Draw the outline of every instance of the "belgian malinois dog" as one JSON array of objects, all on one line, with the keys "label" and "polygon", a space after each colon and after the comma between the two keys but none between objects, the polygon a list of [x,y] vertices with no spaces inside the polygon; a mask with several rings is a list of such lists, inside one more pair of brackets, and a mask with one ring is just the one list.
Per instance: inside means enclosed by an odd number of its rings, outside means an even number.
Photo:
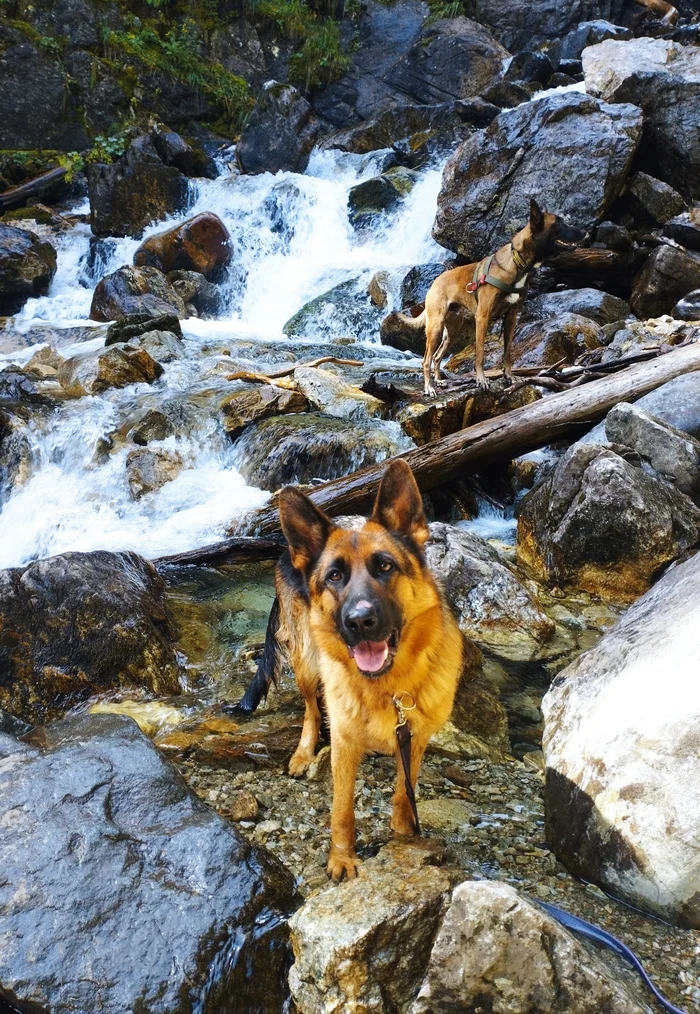
[{"label": "belgian malinois dog", "polygon": [[512,240],[483,261],[451,269],[438,276],[427,292],[424,312],[412,322],[408,322],[411,327],[425,326],[426,342],[423,363],[424,389],[426,395],[435,395],[435,386],[442,383],[441,364],[451,342],[455,340],[462,323],[462,314],[466,312],[475,319],[476,331],[475,373],[477,385],[484,390],[489,386],[484,373],[484,346],[487,333],[494,322],[501,318],[504,346],[503,361],[505,377],[512,382],[511,345],[518,312],[527,289],[530,272],[558,249],[576,247],[585,237],[584,231],[568,226],[559,216],[541,211],[536,201],[532,199],[528,224],[513,236]]},{"label": "belgian malinois dog", "polygon": [[[273,676],[277,646],[285,644],[305,705],[302,735],[288,767],[291,776],[302,776],[313,759],[321,725],[319,700],[322,696],[330,727],[333,798],[328,875],[335,880],[356,877],[359,861],[355,853],[354,788],[359,761],[369,752],[397,755],[398,774],[390,827],[400,835],[413,835],[418,829],[412,796],[422,758],[430,737],[445,723],[451,711],[464,657],[463,635],[426,565],[423,549],[430,535],[418,487],[407,463],[398,458],[390,463],[380,484],[372,514],[359,529],[338,528],[309,498],[292,486],[281,490],[279,502],[281,525],[289,546],[276,571],[277,604],[271,615],[262,662],[238,709],[244,712],[255,708]],[[410,748],[407,739],[403,765],[396,729],[403,716],[410,720]]]}]

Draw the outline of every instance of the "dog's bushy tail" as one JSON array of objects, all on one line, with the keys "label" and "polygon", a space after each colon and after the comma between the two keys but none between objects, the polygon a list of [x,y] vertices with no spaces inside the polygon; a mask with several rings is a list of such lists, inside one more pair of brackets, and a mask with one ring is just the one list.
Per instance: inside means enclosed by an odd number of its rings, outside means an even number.
[{"label": "dog's bushy tail", "polygon": [[280,612],[279,599],[275,597],[268,621],[263,652],[254,675],[241,700],[231,710],[234,714],[245,715],[254,712],[262,699],[266,698],[271,683],[276,682],[276,678],[279,655],[279,645],[277,639]]}]

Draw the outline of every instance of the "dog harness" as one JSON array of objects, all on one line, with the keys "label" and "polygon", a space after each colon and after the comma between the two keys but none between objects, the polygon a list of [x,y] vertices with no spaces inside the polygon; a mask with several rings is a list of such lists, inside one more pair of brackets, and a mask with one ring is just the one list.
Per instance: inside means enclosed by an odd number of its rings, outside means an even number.
[{"label": "dog harness", "polygon": [[[523,292],[522,288],[511,285],[490,274],[490,269],[496,255],[494,254],[478,263],[475,269],[472,282],[468,283],[466,287],[468,292],[477,294],[480,287],[487,284],[491,285],[504,292],[521,296]],[[519,272],[526,272],[530,269],[517,250],[511,244],[511,253],[514,262]]]}]

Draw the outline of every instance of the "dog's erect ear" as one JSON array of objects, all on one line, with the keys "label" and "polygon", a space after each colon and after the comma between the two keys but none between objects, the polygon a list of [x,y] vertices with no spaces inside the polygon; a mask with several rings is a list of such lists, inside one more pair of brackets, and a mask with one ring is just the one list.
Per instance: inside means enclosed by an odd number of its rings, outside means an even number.
[{"label": "dog's erect ear", "polygon": [[399,458],[391,462],[382,478],[377,495],[372,516],[372,520],[382,525],[390,531],[408,536],[414,540],[420,547],[424,546],[429,537],[429,530],[425,516],[420,492],[413,474],[409,466],[404,460]]},{"label": "dog's erect ear", "polygon": [[282,530],[287,540],[292,564],[296,569],[304,571],[319,558],[334,526],[330,518],[314,505],[309,498],[294,487],[289,486],[282,489],[279,495],[279,511]]},{"label": "dog's erect ear", "polygon": [[530,203],[530,227],[533,234],[539,233],[542,229],[544,225],[544,214],[535,199],[533,197]]}]

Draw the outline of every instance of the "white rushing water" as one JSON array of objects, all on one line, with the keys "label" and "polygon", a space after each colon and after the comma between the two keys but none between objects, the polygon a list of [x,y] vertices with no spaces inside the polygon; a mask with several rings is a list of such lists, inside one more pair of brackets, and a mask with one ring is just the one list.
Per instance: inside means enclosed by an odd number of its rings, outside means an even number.
[{"label": "white rushing water", "polygon": [[[32,462],[29,478],[11,493],[0,514],[0,569],[69,550],[132,549],[150,557],[182,551],[216,540],[235,516],[264,503],[269,494],[246,484],[234,464],[234,449],[204,393],[223,383],[217,365],[226,341],[246,341],[250,368],[261,367],[275,341],[283,340],[282,325],[306,302],[345,280],[358,279],[365,285],[376,269],[395,270],[398,280],[406,267],[444,258],[445,253],[430,237],[442,167],[425,170],[410,194],[379,229],[357,234],[347,219],[348,188],[378,173],[376,157],[315,151],[305,175],[282,173],[245,178],[224,171],[216,181],[197,181],[187,213],[145,230],[147,236],[201,211],[213,211],[223,219],[233,237],[234,255],[227,287],[227,308],[218,321],[185,320],[185,357],[166,366],[163,376],[153,385],[137,385],[63,403],[46,421],[31,424]],[[58,268],[48,296],[28,301],[16,322],[23,330],[44,322],[59,327],[86,323],[95,284],[99,278],[130,262],[140,240],[110,239],[94,244],[91,255],[89,225],[80,225],[58,237]],[[129,445],[117,441],[111,454],[95,455],[98,442],[132,424],[146,409],[171,402],[190,404],[186,434],[148,445],[177,450],[187,465],[177,478],[135,502],[129,490],[125,466]],[[0,366],[28,360],[31,351],[0,358]],[[65,355],[91,347],[83,345],[59,350]],[[328,342],[327,332],[319,331],[319,341]]]}]

